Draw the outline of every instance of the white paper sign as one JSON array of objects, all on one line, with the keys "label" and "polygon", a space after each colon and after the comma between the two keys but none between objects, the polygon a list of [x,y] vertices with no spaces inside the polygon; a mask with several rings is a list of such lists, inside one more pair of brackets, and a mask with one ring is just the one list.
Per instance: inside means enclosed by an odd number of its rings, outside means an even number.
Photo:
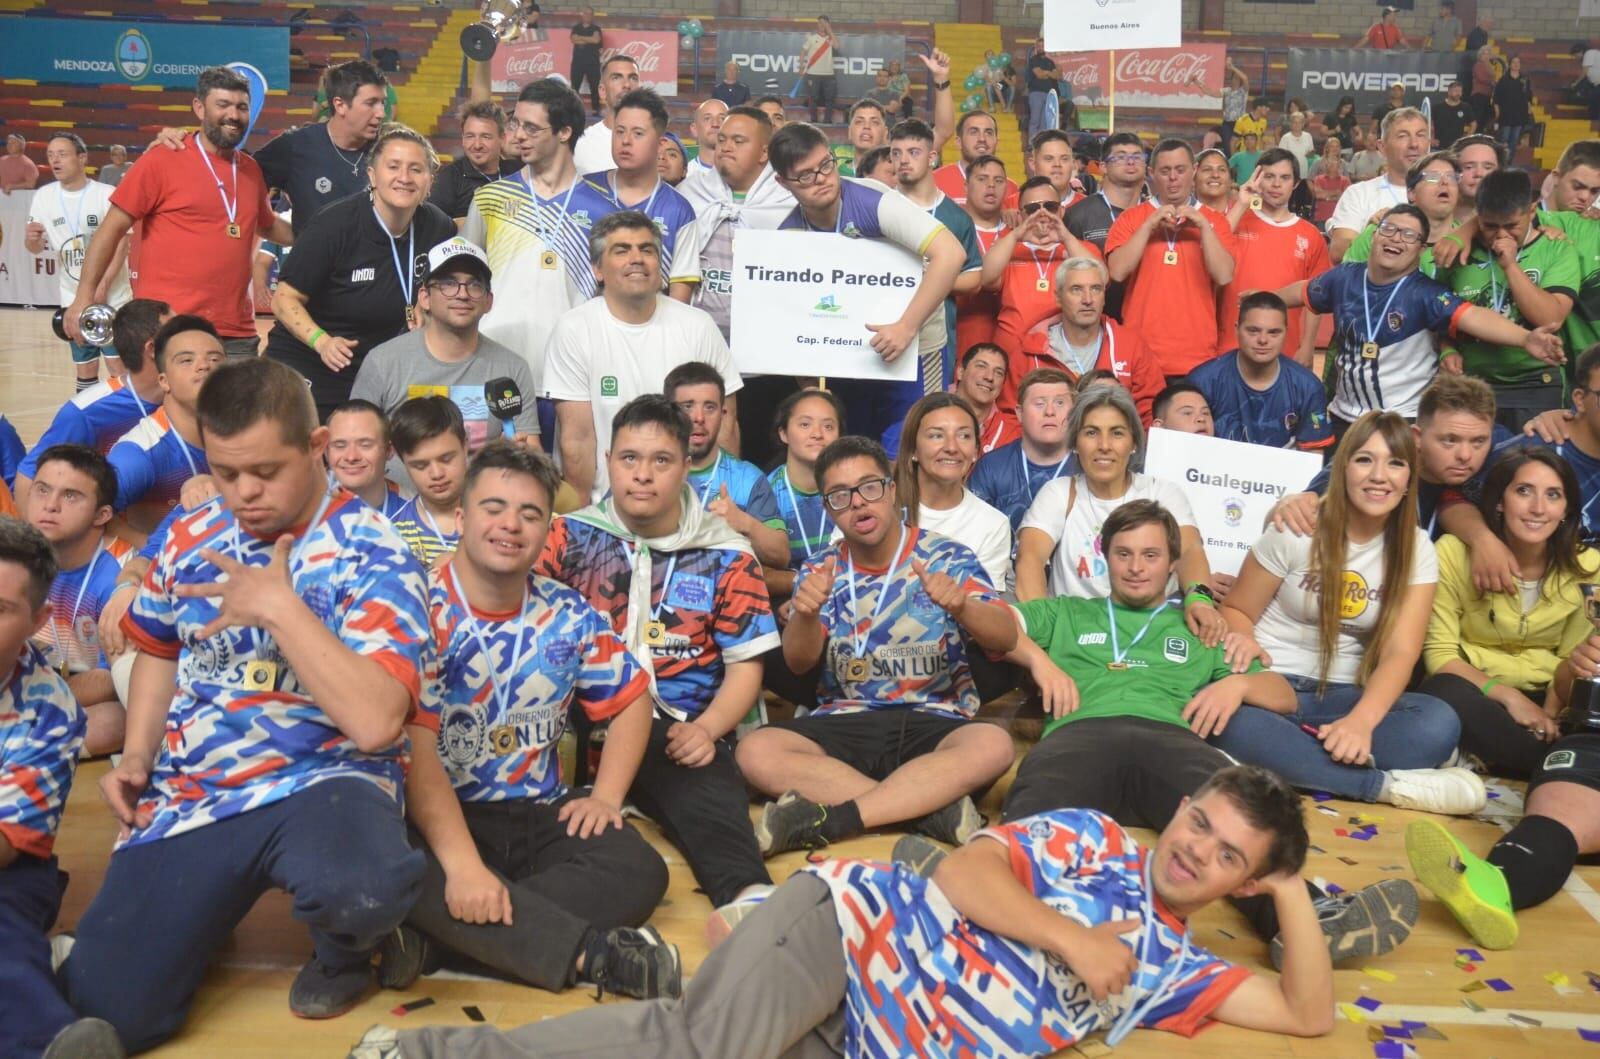
[{"label": "white paper sign", "polygon": [[921,258],[891,243],[830,233],[738,229],[734,235],[730,346],[740,372],[908,381],[919,377],[916,339],[895,361],[886,363],[870,344],[873,335],[865,325],[897,322],[913,297],[924,272]]},{"label": "white paper sign", "polygon": [[1046,52],[1061,52],[1176,47],[1182,44],[1182,0],[1044,0],[1043,34]]},{"label": "white paper sign", "polygon": [[1260,536],[1267,514],[1283,495],[1303,491],[1323,466],[1321,455],[1214,438],[1154,427],[1149,431],[1144,473],[1178,484],[1191,504],[1212,571],[1236,575],[1247,553]]}]

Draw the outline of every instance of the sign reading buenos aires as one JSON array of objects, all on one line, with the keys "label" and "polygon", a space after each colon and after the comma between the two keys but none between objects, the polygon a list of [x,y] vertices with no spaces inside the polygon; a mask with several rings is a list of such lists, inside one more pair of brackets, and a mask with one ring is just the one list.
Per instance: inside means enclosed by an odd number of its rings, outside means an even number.
[{"label": "sign reading buenos aires", "polygon": [[922,278],[923,266],[919,257],[891,244],[834,234],[740,229],[735,233],[730,347],[740,372],[909,381],[918,377],[916,342],[892,362],[886,362],[870,345],[873,334],[866,325],[892,323],[900,318]]}]

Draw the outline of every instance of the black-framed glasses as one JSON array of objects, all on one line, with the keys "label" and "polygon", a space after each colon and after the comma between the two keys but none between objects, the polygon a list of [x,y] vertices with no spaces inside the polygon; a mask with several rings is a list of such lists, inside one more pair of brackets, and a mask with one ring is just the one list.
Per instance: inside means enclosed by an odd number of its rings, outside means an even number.
[{"label": "black-framed glasses", "polygon": [[798,171],[792,174],[788,179],[793,183],[803,186],[811,186],[823,177],[834,172],[838,166],[838,160],[830,155],[813,169]]},{"label": "black-framed glasses", "polygon": [[842,487],[829,491],[823,495],[824,502],[831,511],[842,511],[851,506],[854,496],[859,495],[864,501],[873,502],[880,500],[885,496],[893,480],[887,477],[866,480],[853,487]]},{"label": "black-framed glasses", "polygon": [[1055,213],[1060,209],[1061,203],[1057,201],[1037,201],[1021,205],[1021,212],[1028,217],[1040,211]]},{"label": "black-framed glasses", "polygon": [[1381,222],[1377,228],[1377,234],[1396,239],[1408,245],[1420,244],[1423,240],[1423,232],[1401,226],[1388,222]]},{"label": "black-framed glasses", "polygon": [[464,291],[469,298],[474,299],[483,297],[488,291],[487,285],[482,281],[476,278],[470,278],[464,281],[451,278],[432,280],[428,285],[445,297],[456,297]]}]

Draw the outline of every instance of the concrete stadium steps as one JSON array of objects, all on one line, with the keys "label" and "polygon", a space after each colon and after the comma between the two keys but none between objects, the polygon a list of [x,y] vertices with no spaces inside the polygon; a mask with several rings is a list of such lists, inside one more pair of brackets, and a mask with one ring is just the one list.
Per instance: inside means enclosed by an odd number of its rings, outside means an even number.
[{"label": "concrete stadium steps", "polygon": [[[986,24],[936,23],[934,29],[934,43],[951,57],[951,89],[957,105],[970,94],[964,87],[964,82],[984,60],[986,51],[1000,52],[1006,47],[1000,27]],[[1006,165],[1008,176],[1020,185],[1025,178],[1025,163],[1022,131],[1013,115],[996,114],[998,133],[997,154]],[[958,160],[960,156],[959,148],[953,144],[945,149],[942,160],[946,162]],[[985,109],[994,110],[986,103]],[[1018,63],[1014,53],[1013,63]]]},{"label": "concrete stadium steps", "polygon": [[431,131],[437,127],[441,117],[456,99],[460,85],[462,62],[459,40],[461,32],[476,20],[477,12],[470,10],[458,9],[451,12],[443,24],[434,33],[434,39],[421,56],[403,86],[397,88],[396,118],[420,130]]}]

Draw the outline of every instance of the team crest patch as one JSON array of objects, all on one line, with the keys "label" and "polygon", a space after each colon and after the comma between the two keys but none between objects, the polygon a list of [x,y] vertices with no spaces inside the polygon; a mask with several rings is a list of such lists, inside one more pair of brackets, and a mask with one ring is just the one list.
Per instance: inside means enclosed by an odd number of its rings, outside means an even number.
[{"label": "team crest patch", "polygon": [[440,719],[439,734],[439,743],[449,761],[458,765],[468,765],[476,760],[483,746],[486,733],[486,724],[476,706],[468,704],[448,706]]},{"label": "team crest patch", "polygon": [[576,658],[578,651],[578,644],[570,638],[558,637],[544,643],[542,651],[545,663],[552,668],[563,668],[569,665]]},{"label": "team crest patch", "polygon": [[1028,833],[1031,838],[1040,840],[1047,839],[1051,833],[1051,824],[1046,820],[1036,818],[1028,824]]},{"label": "team crest patch", "polygon": [[668,605],[676,609],[703,611],[710,611],[714,596],[713,586],[710,578],[698,575],[679,574],[674,577],[667,595]]},{"label": "team crest patch", "polygon": [[1567,769],[1575,768],[1576,762],[1576,753],[1571,750],[1556,750],[1547,755],[1542,766],[1543,770]]},{"label": "team crest patch", "polygon": [[1399,310],[1394,310],[1387,314],[1386,321],[1389,330],[1398,332],[1402,329],[1405,321],[1405,316],[1403,312]]},{"label": "team crest patch", "polygon": [[1189,647],[1188,641],[1181,637],[1166,637],[1163,648],[1163,655],[1170,663],[1181,664],[1186,663],[1188,659]]}]

